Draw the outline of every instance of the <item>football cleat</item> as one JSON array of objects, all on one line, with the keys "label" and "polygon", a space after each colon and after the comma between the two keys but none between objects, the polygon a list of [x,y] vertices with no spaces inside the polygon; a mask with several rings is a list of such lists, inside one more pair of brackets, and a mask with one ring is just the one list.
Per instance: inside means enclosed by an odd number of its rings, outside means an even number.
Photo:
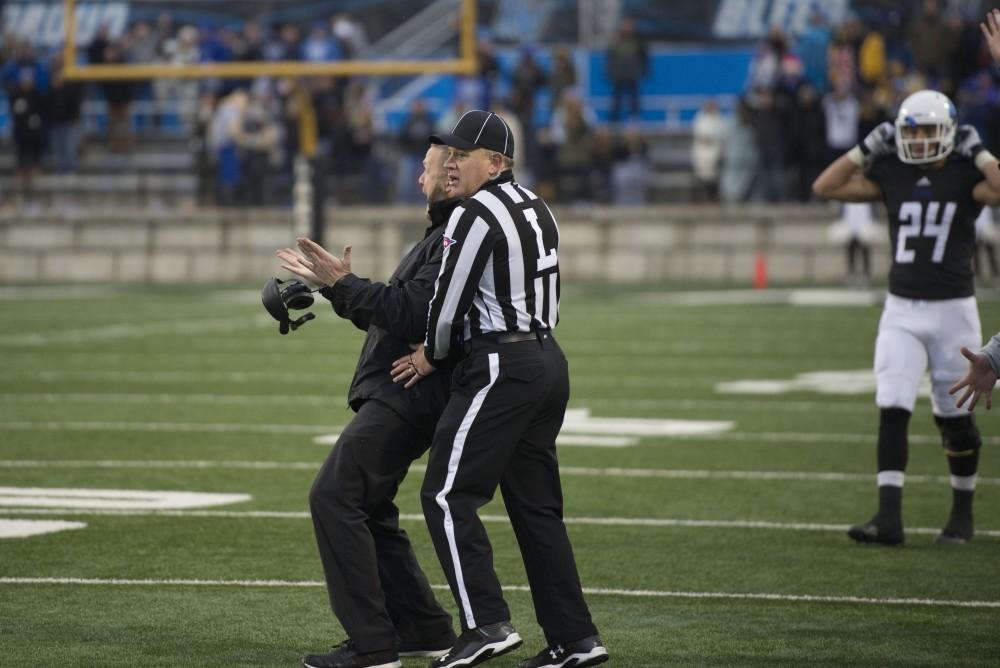
[{"label": "football cleat", "polygon": [[935,539],[935,543],[940,544],[965,544],[972,540],[974,533],[974,527],[972,517],[957,518],[953,516],[949,518],[946,525]]},{"label": "football cleat", "polygon": [[850,538],[859,543],[876,544],[891,546],[901,546],[904,542],[904,534],[901,523],[897,521],[885,521],[877,516],[869,522],[851,526],[847,533]]}]

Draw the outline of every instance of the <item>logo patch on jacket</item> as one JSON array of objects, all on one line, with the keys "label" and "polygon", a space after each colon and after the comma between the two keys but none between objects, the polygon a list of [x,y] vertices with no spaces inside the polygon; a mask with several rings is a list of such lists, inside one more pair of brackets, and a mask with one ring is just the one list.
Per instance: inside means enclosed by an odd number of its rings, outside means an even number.
[{"label": "logo patch on jacket", "polygon": [[443,247],[447,248],[458,243],[457,240],[443,235],[442,239]]}]

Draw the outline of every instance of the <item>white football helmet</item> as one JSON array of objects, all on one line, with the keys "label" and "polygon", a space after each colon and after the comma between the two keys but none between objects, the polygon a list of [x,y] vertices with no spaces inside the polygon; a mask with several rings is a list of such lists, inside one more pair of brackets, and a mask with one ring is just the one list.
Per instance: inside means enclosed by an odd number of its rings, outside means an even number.
[{"label": "white football helmet", "polygon": [[900,160],[909,164],[924,164],[938,161],[947,157],[953,149],[957,123],[957,115],[955,107],[949,98],[940,92],[929,90],[922,90],[910,95],[902,102],[895,122],[897,153]]}]

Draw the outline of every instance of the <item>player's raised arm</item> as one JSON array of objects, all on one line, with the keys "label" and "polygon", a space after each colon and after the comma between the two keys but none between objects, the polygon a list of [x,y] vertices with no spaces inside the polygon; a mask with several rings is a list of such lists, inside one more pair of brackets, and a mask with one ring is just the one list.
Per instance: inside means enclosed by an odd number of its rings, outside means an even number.
[{"label": "player's raised arm", "polygon": [[[1000,207],[1000,190],[994,188],[988,181],[984,180],[977,184],[973,191],[973,197],[976,201],[989,207]],[[1000,166],[997,170],[1000,171]]]},{"label": "player's raised arm", "polygon": [[991,54],[995,63],[1000,67],[1000,9],[993,9],[987,13],[986,22],[980,24],[983,33],[988,45]]},{"label": "player's raised arm", "polygon": [[955,153],[973,162],[978,169],[983,173],[985,181],[993,191],[1000,192],[1000,166],[996,157],[990,151],[985,148],[978,132],[973,125],[964,124],[957,127],[955,135]]},{"label": "player's raised arm", "polygon": [[823,171],[813,184],[813,192],[820,197],[842,201],[876,201],[881,199],[882,193],[878,185],[864,176],[864,169],[878,157],[895,153],[894,137],[895,129],[891,123],[885,122],[876,127],[861,143],[837,159]]}]

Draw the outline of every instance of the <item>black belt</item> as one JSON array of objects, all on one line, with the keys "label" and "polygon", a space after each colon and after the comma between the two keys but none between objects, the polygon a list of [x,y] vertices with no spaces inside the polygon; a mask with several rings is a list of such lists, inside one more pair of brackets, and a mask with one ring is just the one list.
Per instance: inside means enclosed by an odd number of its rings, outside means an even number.
[{"label": "black belt", "polygon": [[468,354],[473,349],[479,346],[484,346],[503,344],[507,344],[531,341],[542,341],[550,337],[551,333],[549,329],[535,329],[528,332],[493,332],[475,336],[464,343],[463,348],[464,352]]},{"label": "black belt", "polygon": [[547,330],[533,330],[528,332],[505,332],[501,333],[484,335],[487,339],[499,344],[503,344],[520,342],[540,339],[543,331],[547,333]]}]

